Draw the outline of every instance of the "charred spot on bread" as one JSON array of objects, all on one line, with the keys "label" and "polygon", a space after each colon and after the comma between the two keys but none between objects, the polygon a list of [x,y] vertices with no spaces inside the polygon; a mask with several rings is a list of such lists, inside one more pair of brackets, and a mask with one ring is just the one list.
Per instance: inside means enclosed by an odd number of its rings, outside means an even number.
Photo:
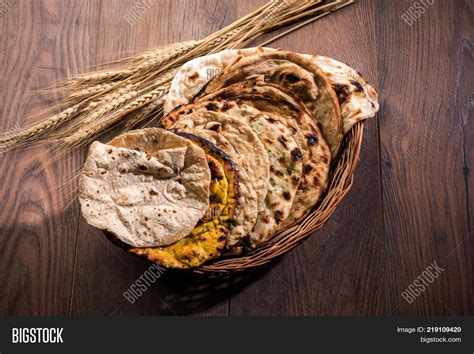
[{"label": "charred spot on bread", "polygon": [[287,146],[288,141],[286,137],[282,135],[280,136],[279,136],[277,140],[278,140],[278,141],[285,149],[288,148],[288,144]]},{"label": "charred spot on bread", "polygon": [[316,145],[319,141],[318,137],[315,135],[308,135],[306,136],[308,144],[311,146]]},{"label": "charred spot on bread", "polygon": [[357,88],[353,91],[356,92],[363,92],[363,88],[361,84],[359,82],[352,80],[349,82]]},{"label": "charred spot on bread", "polygon": [[298,148],[296,148],[292,150],[291,153],[293,157],[296,161],[300,161],[302,158],[302,153],[300,149]]},{"label": "charred spot on bread", "polygon": [[341,85],[336,87],[335,91],[338,97],[339,103],[341,104],[347,100],[350,95],[351,94],[350,89],[347,85]]},{"label": "charred spot on bread", "polygon": [[199,78],[199,74],[198,72],[194,72],[193,74],[189,76],[189,80],[192,81],[194,81]]},{"label": "charred spot on bread", "polygon": [[274,213],[274,217],[277,224],[280,224],[283,220],[283,212],[280,210],[275,210]]},{"label": "charred spot on bread", "polygon": [[308,164],[304,165],[304,174],[308,174],[313,170],[313,166],[309,165],[311,164]]},{"label": "charred spot on bread", "polygon": [[284,80],[288,81],[290,83],[295,83],[299,81],[300,81],[300,76],[294,73],[288,73],[284,75]]},{"label": "charred spot on bread", "polygon": [[210,103],[206,105],[206,109],[208,109],[210,111],[214,111],[214,112],[218,110],[218,106],[217,105],[213,103]]}]

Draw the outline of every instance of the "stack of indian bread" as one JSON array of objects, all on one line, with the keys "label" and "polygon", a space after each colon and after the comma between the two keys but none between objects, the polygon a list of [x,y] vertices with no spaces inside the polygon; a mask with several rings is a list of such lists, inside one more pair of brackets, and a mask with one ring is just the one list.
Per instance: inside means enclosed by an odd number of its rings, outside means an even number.
[{"label": "stack of indian bread", "polygon": [[176,73],[163,108],[165,113],[160,127],[134,130],[123,134],[106,143],[93,142],[80,179],[80,200],[82,213],[89,224],[101,229],[131,253],[142,256],[167,268],[194,268],[220,257],[236,257],[269,243],[275,235],[299,222],[318,204],[328,187],[330,172],[341,153],[344,138],[355,124],[375,115],[378,109],[377,93],[358,72],[347,65],[327,57],[308,55],[268,48],[250,48],[239,50],[228,50],[191,60]]}]

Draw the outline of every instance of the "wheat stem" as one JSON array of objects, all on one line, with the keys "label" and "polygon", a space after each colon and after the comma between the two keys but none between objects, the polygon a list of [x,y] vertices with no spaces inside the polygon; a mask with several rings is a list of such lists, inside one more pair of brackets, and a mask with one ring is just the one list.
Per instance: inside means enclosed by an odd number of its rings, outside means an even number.
[{"label": "wheat stem", "polygon": [[162,104],[174,74],[179,67],[191,59],[225,49],[242,48],[265,33],[300,20],[306,20],[267,41],[263,45],[345,6],[354,1],[326,1],[317,0],[309,1],[285,0],[283,1],[270,1],[263,6],[202,40],[177,43],[115,62],[122,66],[118,69],[88,73],[68,82],[57,90],[68,95],[60,106],[66,109],[43,122],[33,125],[16,133],[0,135],[0,150],[33,143],[48,135],[71,147],[82,145],[99,136],[120,123],[125,123],[125,129],[159,119],[162,113]]}]

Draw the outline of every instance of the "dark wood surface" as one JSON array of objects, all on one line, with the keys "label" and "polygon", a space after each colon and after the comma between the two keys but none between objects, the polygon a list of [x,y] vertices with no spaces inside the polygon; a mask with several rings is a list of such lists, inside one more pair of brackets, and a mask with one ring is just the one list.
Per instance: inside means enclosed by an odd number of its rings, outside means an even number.
[{"label": "dark wood surface", "polygon": [[[77,203],[67,204],[73,187],[66,183],[69,174],[83,162],[84,151],[35,173],[51,157],[45,146],[2,155],[0,161],[0,315],[373,315],[474,315],[473,251],[474,181],[469,169],[474,159],[474,126],[472,121],[474,60],[473,26],[474,8],[470,0],[435,1],[411,26],[400,18],[413,4],[412,0],[400,1],[385,0],[373,1],[358,0],[356,4],[272,43],[273,47],[332,56],[357,68],[379,90],[381,107],[378,117],[365,123],[363,147],[353,187],[327,224],[303,244],[273,264],[245,278],[222,282],[196,282],[168,271],[132,305],[121,295],[151,264],[124,253],[81,219]],[[117,59],[164,44],[206,36],[257,7],[262,1],[158,1],[138,20],[130,25],[123,16],[138,0],[116,0],[47,1],[17,0],[0,19],[0,131],[8,131],[36,120],[33,113],[55,102],[55,97],[32,95],[33,91],[53,85],[59,78],[85,71],[97,64]],[[412,303],[406,302],[401,294],[434,261],[445,271]]]}]

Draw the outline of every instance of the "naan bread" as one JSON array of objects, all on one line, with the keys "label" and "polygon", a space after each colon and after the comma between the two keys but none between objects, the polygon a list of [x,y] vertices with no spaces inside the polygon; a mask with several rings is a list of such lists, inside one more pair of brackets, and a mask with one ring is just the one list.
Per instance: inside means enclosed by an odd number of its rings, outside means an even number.
[{"label": "naan bread", "polygon": [[92,144],[79,181],[79,197],[82,213],[89,224],[112,233],[122,242],[135,247],[147,247],[171,244],[188,235],[200,219],[204,216],[209,205],[209,195],[210,173],[203,150],[187,140],[165,130],[153,128],[130,132],[116,138],[107,145],[96,141]]},{"label": "naan bread", "polygon": [[331,157],[329,149],[320,132],[303,103],[289,91],[276,85],[253,79],[237,83],[200,98],[202,101],[218,99],[233,100],[239,100],[245,104],[251,105],[261,111],[272,115],[289,127],[302,151],[303,174],[289,216],[281,228],[289,226],[303,217],[318,202],[321,194],[327,189]]},{"label": "naan bread", "polygon": [[221,134],[215,131],[200,129],[186,128],[188,129],[182,130],[203,138],[211,143],[224,152],[235,164],[239,185],[239,195],[234,216],[234,225],[231,229],[227,237],[227,241],[226,246],[233,249],[233,253],[240,253],[244,250],[245,246],[242,241],[251,231],[256,221],[258,213],[258,207],[257,194],[252,183],[249,172],[249,168],[229,141]]},{"label": "naan bread", "polygon": [[374,88],[365,81],[361,74],[352,68],[345,64],[330,58],[323,56],[303,55],[307,58],[316,63],[327,77],[336,93],[337,94],[343,119],[343,128],[344,134],[348,133],[356,123],[375,116],[379,108],[378,95]]},{"label": "naan bread", "polygon": [[[379,108],[378,95],[374,88],[365,81],[360,73],[347,65],[334,59],[322,56],[303,54],[303,56],[317,65],[326,76],[338,96],[343,124],[343,131],[346,135],[355,123],[375,116]],[[272,48],[249,48],[242,50],[227,50],[193,59],[182,66],[172,81],[170,91],[164,103],[165,114],[169,112],[176,107],[191,102],[194,98],[211,79],[224,68],[231,64],[234,59],[238,56],[252,55],[256,53],[276,51]],[[195,81],[191,79],[198,72],[200,79]]]},{"label": "naan bread", "polygon": [[253,55],[264,51],[264,49],[259,47],[236,50],[225,50],[217,53],[211,54],[191,60],[184,64],[178,71],[172,81],[169,92],[163,106],[165,115],[178,106],[190,103],[202,88],[217,74],[228,65],[232,63],[237,55]]},{"label": "naan bread", "polygon": [[328,80],[317,66],[309,60],[295,53],[277,50],[250,56],[239,57],[211,80],[203,89],[199,96],[208,94],[237,82],[259,77],[264,80],[281,86],[291,91],[300,98],[312,114],[331,149],[332,156],[337,157],[342,140],[342,120],[337,97]]},{"label": "naan bread", "polygon": [[299,183],[302,173],[302,153],[292,133],[286,125],[251,106],[246,105],[241,102],[227,101],[205,101],[183,106],[178,110],[172,112],[163,119],[163,124],[167,127],[171,126],[177,129],[203,127],[219,126],[221,119],[228,120],[232,118],[247,122],[247,123],[257,135],[267,151],[270,162],[270,174],[268,191],[263,208],[259,210],[257,221],[250,235],[249,244],[253,247],[270,239],[288,217]]}]

